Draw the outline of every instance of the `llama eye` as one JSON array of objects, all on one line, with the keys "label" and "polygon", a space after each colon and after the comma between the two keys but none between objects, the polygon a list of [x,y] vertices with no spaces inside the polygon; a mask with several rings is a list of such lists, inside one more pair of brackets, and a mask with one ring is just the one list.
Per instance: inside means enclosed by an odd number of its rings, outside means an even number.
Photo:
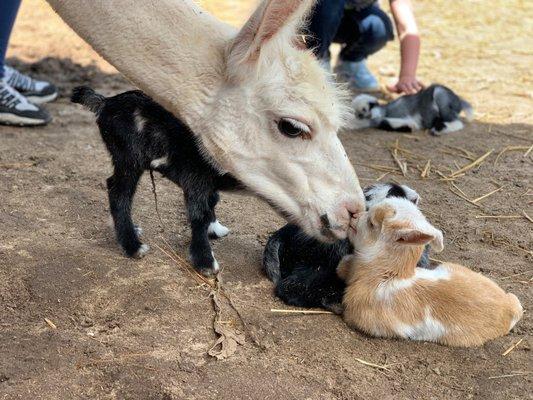
[{"label": "llama eye", "polygon": [[286,136],[291,138],[300,137],[305,140],[309,140],[311,137],[310,135],[311,131],[309,127],[305,124],[295,119],[289,118],[281,118],[278,122],[277,126],[279,131]]}]

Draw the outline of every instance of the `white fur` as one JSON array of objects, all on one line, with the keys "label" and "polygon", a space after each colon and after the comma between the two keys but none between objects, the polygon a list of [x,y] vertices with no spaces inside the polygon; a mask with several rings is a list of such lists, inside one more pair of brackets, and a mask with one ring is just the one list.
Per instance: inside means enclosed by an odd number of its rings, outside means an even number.
[{"label": "white fur", "polygon": [[139,110],[135,110],[134,113],[134,121],[136,129],[138,132],[142,132],[144,128],[146,123],[146,119],[140,114]]},{"label": "white fur", "polygon": [[[177,0],[140,1],[122,0],[92,2],[83,0],[47,0],[61,17],[84,39],[122,73],[155,100],[182,119],[199,138],[199,142],[213,163],[220,171],[229,172],[251,189],[288,215],[308,233],[320,237],[322,230],[321,215],[326,214],[333,225],[339,227],[335,233],[342,238],[348,227],[350,213],[364,209],[364,198],[354,170],[337,135],[338,130],[344,125],[350,112],[344,101],[344,94],[309,51],[298,48],[295,44],[300,25],[313,4],[312,0],[264,0],[253,15],[239,32],[203,11],[191,0]],[[277,122],[282,118],[291,118],[311,128],[310,140],[286,137],[277,130]]]},{"label": "white fur", "polygon": [[395,329],[397,334],[402,337],[407,339],[423,341],[435,341],[446,334],[446,328],[442,323],[431,316],[431,311],[429,307],[426,307],[424,319],[419,323],[413,325],[409,325],[399,322],[396,325]]},{"label": "white fur", "polygon": [[462,121],[458,119],[450,122],[445,122],[445,126],[446,126],[441,132],[441,133],[445,133],[454,132],[458,131],[464,128],[464,125]]},{"label": "white fur", "polygon": [[376,291],[376,298],[382,301],[388,301],[392,300],[398,291],[409,288],[418,282],[416,281],[423,280],[437,281],[442,280],[449,280],[451,277],[450,273],[444,265],[438,265],[435,269],[417,268],[415,270],[415,274],[413,277],[406,279],[391,279],[379,285]]},{"label": "white fur", "polygon": [[413,131],[420,130],[422,126],[421,122],[421,118],[420,114],[416,114],[416,115],[404,117],[405,118],[384,118],[390,125],[394,129],[398,129],[404,127],[409,127]]},{"label": "white fur", "polygon": [[220,268],[219,264],[215,257],[214,258],[214,254],[212,252],[214,262],[213,263],[213,271],[215,274],[219,272]]},{"label": "white fur", "polygon": [[226,236],[230,231],[227,227],[221,224],[218,220],[218,219],[209,224],[208,230],[208,234],[210,235],[214,235],[219,238]]},{"label": "white fur", "polygon": [[150,166],[152,169],[156,169],[159,167],[166,165],[168,162],[168,156],[163,156],[163,157],[156,159],[152,160],[150,164]]},{"label": "white fur", "polygon": [[147,254],[150,249],[149,245],[145,244],[142,244],[138,250],[134,255],[133,257],[136,258],[142,258]]}]

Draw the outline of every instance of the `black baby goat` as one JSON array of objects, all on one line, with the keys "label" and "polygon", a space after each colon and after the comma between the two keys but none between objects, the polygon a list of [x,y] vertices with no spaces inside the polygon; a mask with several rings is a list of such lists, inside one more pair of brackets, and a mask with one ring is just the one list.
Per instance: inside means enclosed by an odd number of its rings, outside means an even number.
[{"label": "black baby goat", "polygon": [[139,240],[141,229],[133,224],[131,216],[131,205],[140,178],[146,169],[157,171],[183,189],[185,201],[192,232],[191,237],[190,254],[193,265],[201,273],[205,275],[217,274],[219,268],[210,246],[209,237],[217,238],[225,235],[230,231],[218,222],[215,215],[215,207],[219,199],[218,191],[243,189],[241,184],[229,174],[221,174],[205,159],[194,135],[187,126],[146,95],[140,91],[131,91],[107,98],[88,87],[76,87],[73,92],[71,100],[75,103],[81,104],[96,114],[101,136],[111,156],[114,169],[113,175],[107,179],[110,208],[118,241],[127,255],[131,257],[142,257],[150,248]]}]

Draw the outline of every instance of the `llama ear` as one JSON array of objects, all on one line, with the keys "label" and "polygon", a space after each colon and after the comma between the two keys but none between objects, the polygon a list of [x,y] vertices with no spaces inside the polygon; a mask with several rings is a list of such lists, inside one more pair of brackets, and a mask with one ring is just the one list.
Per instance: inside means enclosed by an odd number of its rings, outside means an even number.
[{"label": "llama ear", "polygon": [[238,64],[256,60],[257,59],[263,45],[270,40],[280,40],[297,47],[298,41],[293,38],[301,24],[314,2],[313,0],[264,0],[240,31],[233,42],[230,51],[230,60],[234,64]]}]

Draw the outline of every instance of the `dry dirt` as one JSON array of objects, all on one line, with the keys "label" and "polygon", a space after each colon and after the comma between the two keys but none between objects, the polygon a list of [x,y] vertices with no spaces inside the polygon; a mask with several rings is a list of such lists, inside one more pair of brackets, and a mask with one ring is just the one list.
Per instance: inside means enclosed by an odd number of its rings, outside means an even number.
[{"label": "dry dirt", "polygon": [[[460,262],[487,275],[520,298],[527,312],[512,334],[479,348],[457,349],[426,343],[373,339],[348,329],[338,317],[330,315],[274,315],[269,309],[285,307],[273,297],[271,284],[263,275],[259,264],[266,237],[284,223],[265,204],[251,198],[223,195],[218,217],[233,230],[229,236],[213,244],[223,269],[226,291],[231,293],[250,330],[246,343],[228,360],[218,361],[205,354],[216,339],[211,326],[214,314],[208,293],[154,245],[163,245],[147,177],[142,181],[134,212],[153,251],[140,262],[122,257],[110,229],[104,182],[110,171],[109,159],[98,136],[92,116],[68,103],[67,96],[73,86],[86,83],[108,94],[129,89],[128,83],[65,27],[41,0],[27,0],[23,4],[9,54],[13,64],[25,71],[52,80],[61,88],[62,97],[48,107],[55,119],[48,127],[35,129],[0,127],[0,399],[395,399],[533,399],[531,362],[533,249],[532,223],[520,215],[524,212],[533,217],[532,152],[524,156],[533,139],[532,123],[533,7],[530,1],[415,1],[424,41],[420,75],[426,82],[437,81],[448,84],[471,101],[477,109],[477,121],[458,133],[439,138],[423,133],[407,136],[373,131],[345,132],[340,135],[364,185],[384,174],[367,166],[374,163],[396,169],[388,148],[398,138],[401,147],[421,156],[418,160],[406,153],[399,154],[409,163],[406,178],[396,173],[386,176],[411,185],[422,195],[425,214],[446,233],[446,250],[437,258]],[[179,189],[158,179],[161,212],[166,229],[162,236],[183,256],[190,237]],[[451,192],[449,183],[438,179],[436,168],[446,175],[471,161],[453,147],[465,149],[475,158],[494,148],[487,160],[454,182],[471,200],[502,186],[500,191],[474,205]],[[241,22],[251,3],[227,0],[202,2],[212,11],[236,24]],[[395,43],[370,61],[385,83],[398,63]],[[430,158],[432,167],[429,177],[423,180],[415,164],[422,168]],[[381,371],[358,362],[355,358],[390,367]],[[520,150],[505,152],[496,163],[497,154],[508,146],[520,146]],[[503,215],[517,218],[483,219],[478,215]],[[505,357],[501,354],[520,339],[520,345]],[[44,318],[56,325],[54,330]]]}]

